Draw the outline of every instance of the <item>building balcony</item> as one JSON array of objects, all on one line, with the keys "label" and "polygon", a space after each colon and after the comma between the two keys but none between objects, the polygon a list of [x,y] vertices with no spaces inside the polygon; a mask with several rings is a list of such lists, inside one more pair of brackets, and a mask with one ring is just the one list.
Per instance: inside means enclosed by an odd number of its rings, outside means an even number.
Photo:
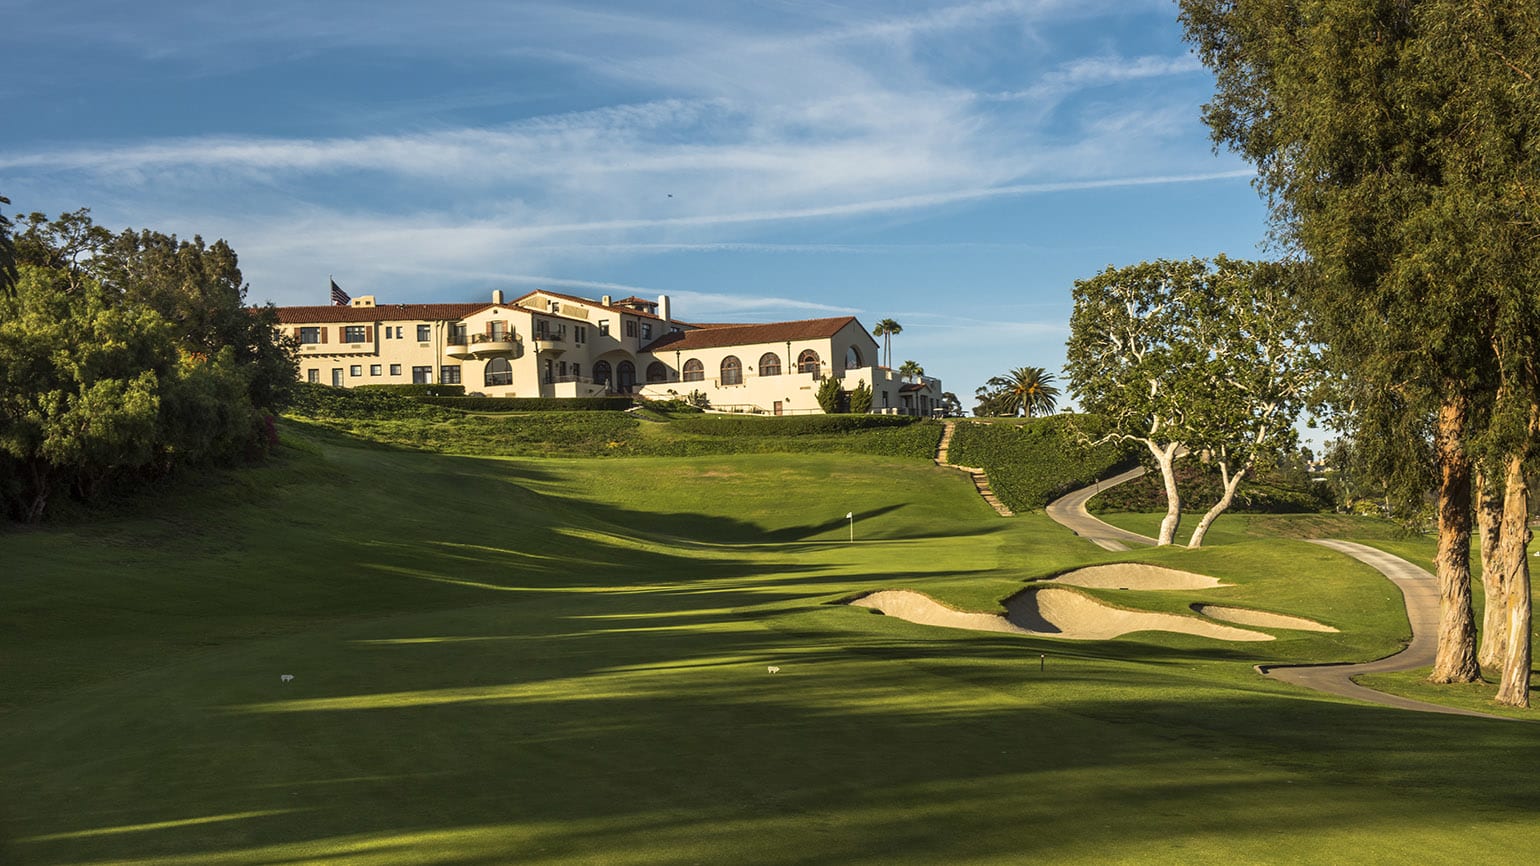
[{"label": "building balcony", "polygon": [[482,358],[517,353],[517,341],[512,334],[475,334],[470,336],[466,344],[449,344],[446,348],[446,353],[451,357],[463,359],[467,357]]},{"label": "building balcony", "polygon": [[567,341],[564,334],[536,333],[533,339],[534,343],[534,350],[537,354],[542,353],[551,356],[560,356],[567,348]]}]

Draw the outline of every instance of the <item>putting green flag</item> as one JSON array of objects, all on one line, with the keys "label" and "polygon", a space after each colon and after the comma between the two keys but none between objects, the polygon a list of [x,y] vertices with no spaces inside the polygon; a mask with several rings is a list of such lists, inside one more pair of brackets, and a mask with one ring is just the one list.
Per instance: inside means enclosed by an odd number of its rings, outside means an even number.
[{"label": "putting green flag", "polygon": [[853,519],[853,512],[848,512],[847,515],[847,519]]}]

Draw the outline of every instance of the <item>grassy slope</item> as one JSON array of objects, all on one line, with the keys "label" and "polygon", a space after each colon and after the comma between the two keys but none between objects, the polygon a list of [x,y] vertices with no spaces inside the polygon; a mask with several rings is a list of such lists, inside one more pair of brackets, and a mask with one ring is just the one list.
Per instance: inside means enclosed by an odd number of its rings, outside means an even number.
[{"label": "grassy slope", "polygon": [[[1214,862],[1305,861],[1416,862],[1523,861],[1534,856],[1540,741],[1527,726],[1381,710],[1303,694],[1250,673],[1253,661],[1374,657],[1395,644],[1406,624],[1374,573],[1300,542],[1241,541],[1209,550],[1103,554],[1036,515],[1000,520],[961,476],[914,461],[855,455],[574,460],[483,460],[349,447],[327,443],[147,516],[1,536],[0,661],[7,694],[0,720],[0,863],[335,863],[668,862]],[[826,603],[871,588],[913,586],[960,606],[986,608],[1031,579],[1086,562],[1122,557],[1193,567],[1239,584],[1198,593],[1100,593],[1117,604],[1180,611],[1190,600],[1222,600],[1325,619],[1345,631],[1241,646],[1160,634],[1099,644],[930,629]],[[849,510],[857,513],[857,544],[845,542]]]}]

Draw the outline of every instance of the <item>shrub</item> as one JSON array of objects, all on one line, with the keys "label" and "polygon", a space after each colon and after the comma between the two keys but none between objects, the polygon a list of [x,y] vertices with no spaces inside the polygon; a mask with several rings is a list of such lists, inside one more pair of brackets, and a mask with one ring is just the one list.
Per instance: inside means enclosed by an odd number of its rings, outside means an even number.
[{"label": "shrub", "polygon": [[704,415],[676,420],[673,425],[678,430],[699,435],[746,437],[776,437],[850,433],[860,431],[905,427],[915,424],[918,419],[908,416],[886,415],[811,415],[789,416]]},{"label": "shrub", "polygon": [[365,389],[382,391],[403,396],[419,397],[423,396],[444,397],[462,396],[465,392],[464,386],[459,384],[443,384],[409,383],[407,384],[374,384],[357,386],[354,390]]},{"label": "shrub", "polygon": [[635,402],[629,397],[532,398],[524,397],[463,397],[419,397],[421,403],[473,412],[619,411],[630,408]]},{"label": "shrub", "polygon": [[415,418],[430,419],[454,417],[454,413],[425,404],[419,400],[376,389],[348,389],[309,383],[296,383],[288,409],[289,414],[313,418],[349,418],[374,420]]},{"label": "shrub", "polygon": [[996,494],[1014,511],[1038,510],[1057,497],[1120,470],[1137,464],[1136,451],[1121,443],[1088,444],[1101,434],[1103,423],[1098,416],[1063,414],[1030,420],[1021,424],[988,424],[964,421],[958,423],[949,450],[950,463],[985,469]]}]

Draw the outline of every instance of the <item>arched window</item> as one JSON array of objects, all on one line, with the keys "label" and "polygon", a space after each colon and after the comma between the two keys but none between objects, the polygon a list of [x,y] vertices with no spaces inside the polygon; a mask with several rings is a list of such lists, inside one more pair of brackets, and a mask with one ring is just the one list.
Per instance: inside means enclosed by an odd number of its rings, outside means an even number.
[{"label": "arched window", "polygon": [[494,358],[487,362],[484,371],[484,383],[486,387],[501,386],[507,386],[512,384],[512,374],[511,365],[506,358]]},{"label": "arched window", "polygon": [[629,394],[632,390],[636,380],[636,373],[634,364],[627,360],[619,363],[616,369],[616,390],[621,393]]},{"label": "arched window", "polygon": [[703,381],[704,377],[704,367],[701,361],[694,359],[690,359],[684,363],[682,381]]},{"label": "arched window", "polygon": [[779,356],[772,352],[761,356],[758,363],[758,375],[763,376],[776,376],[781,375],[781,362]]},{"label": "arched window", "polygon": [[607,385],[611,377],[611,367],[608,361],[600,360],[593,364],[593,380],[595,384],[602,385]]},{"label": "arched window", "polygon": [[798,373],[811,373],[816,375],[820,369],[820,360],[818,354],[813,350],[809,349],[803,351],[798,358]]},{"label": "arched window", "polygon": [[856,369],[864,366],[862,357],[858,350],[855,346],[851,346],[847,350],[845,357],[845,365],[847,369]]},{"label": "arched window", "polygon": [[728,355],[721,363],[721,385],[740,385],[743,380],[741,363],[736,356]]},{"label": "arched window", "polygon": [[661,383],[667,381],[667,367],[660,361],[654,361],[648,365],[646,372],[646,381],[649,383]]}]

